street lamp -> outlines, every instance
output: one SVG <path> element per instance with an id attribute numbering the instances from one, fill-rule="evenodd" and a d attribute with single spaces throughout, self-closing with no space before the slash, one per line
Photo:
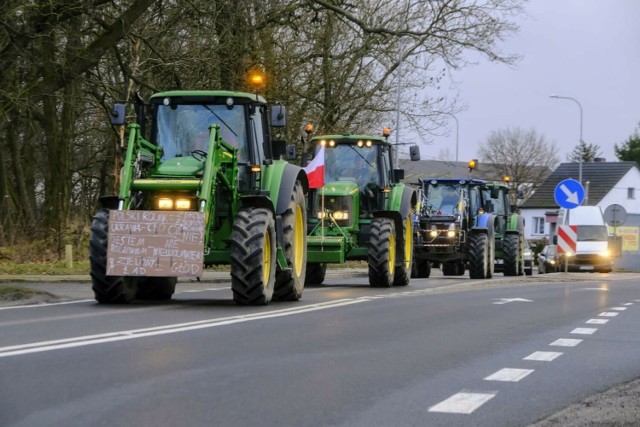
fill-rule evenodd
<path id="1" fill-rule="evenodd" d="M 458 162 L 459 146 L 459 123 L 457 117 L 453 114 L 448 114 L 455 120 L 456 126 L 456 155 L 455 159 L 457 163 Z"/>
<path id="2" fill-rule="evenodd" d="M 579 101 L 571 97 L 561 96 L 555 94 L 551 94 L 549 98 L 558 99 L 562 99 L 569 100 L 574 102 L 578 105 L 580 113 L 580 137 L 579 141 L 580 145 L 579 168 L 579 181 L 582 185 L 582 171 L 583 155 L 584 155 L 582 146 L 583 138 L 583 110 L 581 105 Z"/>

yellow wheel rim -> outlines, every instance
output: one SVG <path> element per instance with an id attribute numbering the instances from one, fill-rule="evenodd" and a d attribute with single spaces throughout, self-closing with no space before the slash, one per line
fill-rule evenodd
<path id="1" fill-rule="evenodd" d="M 412 223 L 411 217 L 409 217 L 406 222 L 405 233 L 405 241 L 404 256 L 404 260 L 405 270 L 408 270 L 410 268 L 413 242 Z"/>
<path id="2" fill-rule="evenodd" d="M 390 252 L 389 257 L 389 273 L 391 276 L 394 272 L 395 268 L 396 242 L 396 236 L 395 231 L 391 234 L 390 239 L 389 248 Z"/>
<path id="3" fill-rule="evenodd" d="M 271 267 L 271 240 L 269 232 L 268 233 L 268 229 L 265 234 L 263 254 L 263 286 L 267 288 L 270 277 Z"/>
<path id="4" fill-rule="evenodd" d="M 306 231 L 304 225 L 302 209 L 300 205 L 296 205 L 295 214 L 294 225 L 295 223 L 293 244 L 294 244 L 293 252 L 294 256 L 294 263 L 293 267 L 295 271 L 295 276 L 300 277 L 303 267 L 303 262 L 305 246 L 304 239 Z"/>

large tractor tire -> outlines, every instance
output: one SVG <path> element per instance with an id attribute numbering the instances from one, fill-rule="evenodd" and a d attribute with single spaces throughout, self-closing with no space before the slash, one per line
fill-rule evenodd
<path id="1" fill-rule="evenodd" d="M 413 225 L 411 216 L 408 216 L 405 221 L 404 232 L 404 242 L 403 261 L 401 266 L 396 267 L 393 285 L 396 286 L 408 286 L 410 279 L 412 270 L 414 250 L 413 245 Z"/>
<path id="2" fill-rule="evenodd" d="M 306 211 L 304 195 L 301 182 L 297 181 L 287 209 L 282 216 L 284 249 L 285 257 L 290 270 L 276 270 L 274 296 L 274 300 L 296 301 L 300 299 L 304 288 L 307 264 L 306 259 L 307 255 L 306 246 Z"/>
<path id="3" fill-rule="evenodd" d="M 429 278 L 431 271 L 431 262 L 426 260 L 419 260 L 416 262 L 414 262 L 413 269 L 412 277 L 417 278 Z"/>
<path id="4" fill-rule="evenodd" d="M 326 263 L 308 263 L 306 269 L 305 284 L 310 285 L 320 285 L 324 282 L 326 273 L 327 267 Z"/>
<path id="5" fill-rule="evenodd" d="M 177 277 L 150 277 L 146 278 L 141 278 L 139 281 L 136 295 L 136 299 L 145 300 L 155 300 L 157 301 L 170 300 L 175 291 L 177 281 Z"/>
<path id="6" fill-rule="evenodd" d="M 94 292 L 95 298 L 99 303 L 106 304 L 129 303 L 135 298 L 137 287 L 138 277 L 107 276 L 106 274 L 108 239 L 108 224 L 109 214 L 107 209 L 100 209 L 93 218 L 91 229 L 90 246 L 89 250 L 90 254 L 90 273 L 92 280 L 92 289 Z"/>
<path id="7" fill-rule="evenodd" d="M 234 222 L 231 237 L 231 286 L 233 293 L 233 298 L 236 303 L 243 305 L 267 305 L 272 298 L 274 291 L 276 263 L 276 247 L 275 224 L 272 212 L 264 208 L 244 208 L 239 210 Z"/>
<path id="8" fill-rule="evenodd" d="M 517 234 L 505 234 L 503 241 L 503 256 L 504 276 L 513 276 L 520 275 L 522 270 L 520 267 L 520 236 Z"/>
<path id="9" fill-rule="evenodd" d="M 442 272 L 444 276 L 452 276 L 459 275 L 460 265 L 458 262 L 447 262 L 442 264 Z"/>
<path id="10" fill-rule="evenodd" d="M 368 268 L 369 282 L 371 287 L 390 287 L 394 284 L 395 266 L 396 244 L 396 236 L 394 224 L 391 219 L 383 218 L 376 218 L 372 220 L 370 231 L 370 237 L 368 255 Z"/>
<path id="11" fill-rule="evenodd" d="M 489 272 L 490 268 L 489 264 L 490 258 L 490 246 L 487 235 L 482 233 L 471 234 L 469 238 L 469 274 L 471 279 L 483 279 L 491 277 Z"/>

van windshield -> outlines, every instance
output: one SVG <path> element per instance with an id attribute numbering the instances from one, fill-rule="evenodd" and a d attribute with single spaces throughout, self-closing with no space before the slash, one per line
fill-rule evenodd
<path id="1" fill-rule="evenodd" d="M 577 241 L 605 241 L 608 239 L 608 235 L 606 226 L 594 225 L 579 225 L 577 232 Z"/>

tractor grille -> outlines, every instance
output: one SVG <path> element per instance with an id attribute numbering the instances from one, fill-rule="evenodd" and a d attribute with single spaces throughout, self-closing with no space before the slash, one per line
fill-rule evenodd
<path id="1" fill-rule="evenodd" d="M 349 196 L 324 196 L 324 214 L 333 218 L 340 227 L 347 227 L 352 225 L 354 221 L 354 215 L 353 198 Z M 322 215 L 322 197 L 318 194 L 314 203 L 314 218 L 320 219 Z"/>

